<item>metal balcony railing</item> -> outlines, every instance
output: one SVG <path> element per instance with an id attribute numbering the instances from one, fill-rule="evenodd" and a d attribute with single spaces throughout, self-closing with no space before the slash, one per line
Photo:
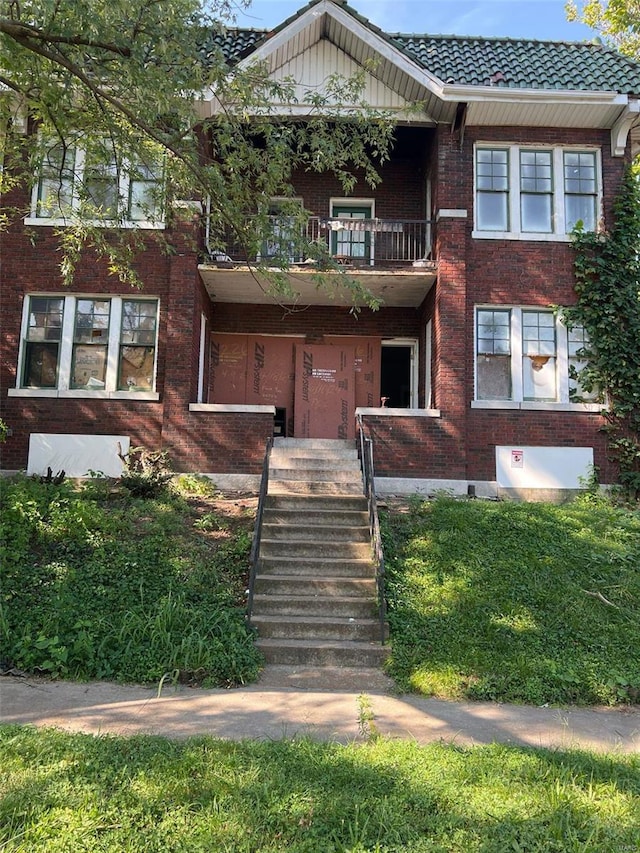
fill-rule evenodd
<path id="1" fill-rule="evenodd" d="M 408 265 L 429 258 L 431 254 L 432 223 L 428 220 L 406 220 L 309 217 L 304 226 L 296 217 L 270 216 L 269 233 L 265 235 L 259 251 L 250 253 L 236 242 L 228 241 L 222 255 L 235 262 L 264 261 L 273 260 L 275 264 L 307 264 L 327 256 L 336 260 L 342 265 L 357 267 L 383 267 Z"/>

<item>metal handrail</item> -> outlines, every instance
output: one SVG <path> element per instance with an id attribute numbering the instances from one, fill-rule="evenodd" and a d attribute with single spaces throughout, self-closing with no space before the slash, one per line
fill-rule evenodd
<path id="1" fill-rule="evenodd" d="M 362 415 L 357 416 L 359 431 L 360 454 L 364 483 L 364 490 L 368 505 L 370 536 L 373 548 L 373 555 L 376 567 L 376 578 L 379 609 L 380 631 L 380 638 L 383 646 L 386 642 L 386 606 L 385 583 L 385 569 L 384 558 L 375 491 L 374 478 L 373 440 L 365 436 Z"/>
<path id="2" fill-rule="evenodd" d="M 251 619 L 255 581 L 259 562 L 259 556 L 264 509 L 268 489 L 269 473 L 269 464 L 271 452 L 273 445 L 273 438 L 271 435 L 267 440 L 266 444 L 255 523 L 250 558 L 250 570 L 247 609 L 247 619 L 250 624 Z"/>

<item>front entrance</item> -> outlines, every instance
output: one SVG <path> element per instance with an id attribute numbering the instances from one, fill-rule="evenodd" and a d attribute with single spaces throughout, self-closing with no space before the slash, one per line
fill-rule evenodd
<path id="1" fill-rule="evenodd" d="M 353 346 L 328 346 L 296 344 L 295 353 L 294 436 L 302 438 L 352 439 L 355 435 L 354 412 L 355 408 L 355 352 Z"/>
<path id="2" fill-rule="evenodd" d="M 355 411 L 357 407 L 376 407 L 380 405 L 381 339 L 377 337 L 325 335 L 320 343 L 305 343 L 303 337 L 246 335 L 214 332 L 211 338 L 207 402 L 231 406 L 256 405 L 273 405 L 276 411 L 274 428 L 276 435 L 305 438 L 353 438 L 355 434 Z"/>

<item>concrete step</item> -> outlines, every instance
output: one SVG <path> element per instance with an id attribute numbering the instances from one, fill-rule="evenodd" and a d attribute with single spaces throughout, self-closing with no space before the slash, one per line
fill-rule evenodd
<path id="1" fill-rule="evenodd" d="M 326 467 L 330 468 L 360 471 L 360 463 L 355 451 L 351 453 L 329 454 L 325 451 L 318 451 L 314 453 L 307 453 L 301 450 L 291 451 L 273 449 L 271 453 L 270 460 L 270 466 L 275 467 L 306 468 L 311 469 Z"/>
<path id="2" fill-rule="evenodd" d="M 274 440 L 274 449 L 301 450 L 332 452 L 349 451 L 357 451 L 355 440 L 315 439 L 276 437 Z"/>
<path id="3" fill-rule="evenodd" d="M 260 638 L 282 639 L 323 640 L 367 641 L 373 642 L 381 641 L 381 629 L 379 621 L 375 619 L 358 619 L 354 617 L 332 617 L 303 615 L 299 616 L 289 616 L 284 619 L 277 616 L 262 615 L 253 613 L 251 621 L 252 625 L 257 628 Z"/>
<path id="4" fill-rule="evenodd" d="M 289 539 L 285 541 L 261 538 L 260 553 L 261 558 L 277 557 L 318 558 L 325 560 L 341 562 L 352 560 L 371 560 L 371 546 L 369 541 L 354 542 L 340 541 L 335 542 L 316 539 Z"/>
<path id="5" fill-rule="evenodd" d="M 316 542 L 370 542 L 369 526 L 349 526 L 342 524 L 323 525 L 318 523 L 307 524 L 306 519 L 299 517 L 296 524 L 291 518 L 288 523 L 275 523 L 269 518 L 263 520 L 262 531 L 262 538 L 266 540 L 291 542 L 298 540 L 312 540 Z"/>
<path id="6" fill-rule="evenodd" d="M 252 620 L 258 615 L 287 617 L 296 615 L 346 617 L 351 617 L 359 619 L 369 619 L 376 618 L 378 610 L 377 602 L 371 597 L 342 596 L 302 595 L 259 594 L 254 596 L 253 601 Z"/>
<path id="7" fill-rule="evenodd" d="M 370 667 L 381 666 L 389 653 L 388 647 L 364 641 L 341 642 L 336 640 L 311 640 L 258 638 L 257 644 L 268 664 L 336 666 L 359 666 Z"/>
<path id="8" fill-rule="evenodd" d="M 266 497 L 265 506 L 265 512 L 272 511 L 297 513 L 302 512 L 309 514 L 333 513 L 341 516 L 351 512 L 363 512 L 368 516 L 367 502 L 363 493 L 354 496 L 344 495 L 304 495 L 270 494 Z"/>
<path id="9" fill-rule="evenodd" d="M 307 469 L 291 467 L 282 467 L 270 466 L 269 480 L 289 480 L 309 482 L 348 483 L 353 482 L 362 485 L 362 478 L 359 468 L 352 470 L 341 468 L 332 468 L 328 466 L 325 461 L 323 465 L 313 469 Z"/>
<path id="10" fill-rule="evenodd" d="M 368 578 L 375 578 L 375 568 L 370 557 L 349 559 L 345 557 L 337 559 L 324 559 L 320 557 L 306 556 L 299 557 L 289 556 L 288 549 L 283 549 L 281 553 L 261 557 L 257 577 L 277 575 L 282 576 L 301 576 L 310 578 L 319 577 Z"/>
<path id="11" fill-rule="evenodd" d="M 303 597 L 321 596 L 326 597 L 336 596 L 341 598 L 346 597 L 364 597 L 374 601 L 377 593 L 376 582 L 375 578 L 359 577 L 323 576 L 310 577 L 302 575 L 271 574 L 269 575 L 258 575 L 255 580 L 254 593 L 257 596 L 263 595 Z"/>
<path id="12" fill-rule="evenodd" d="M 348 528 L 365 527 L 368 532 L 369 516 L 367 511 L 348 509 L 321 509 L 313 507 L 307 507 L 308 499 L 304 498 L 297 502 L 297 506 L 285 509 L 268 506 L 264 508 L 263 524 L 286 525 L 296 524 L 303 528 L 329 526 L 333 528 L 340 526 Z"/>
<path id="13" fill-rule="evenodd" d="M 283 495 L 314 496 L 318 495 L 360 497 L 363 493 L 362 482 L 325 482 L 285 479 L 275 479 L 269 478 L 268 495 Z"/>

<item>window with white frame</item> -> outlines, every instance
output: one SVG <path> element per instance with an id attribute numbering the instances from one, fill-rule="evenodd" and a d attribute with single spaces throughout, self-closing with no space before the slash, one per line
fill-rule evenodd
<path id="1" fill-rule="evenodd" d="M 597 391 L 587 395 L 573 376 L 585 365 L 584 349 L 589 343 L 584 327 L 576 326 L 569 331 L 552 311 L 536 308 L 492 306 L 476 308 L 476 401 L 540 403 L 596 402 L 599 398 Z"/>
<path id="2" fill-rule="evenodd" d="M 98 146 L 89 151 L 79 146 L 56 143 L 44 149 L 39 175 L 32 192 L 31 216 L 27 218 L 27 224 L 63 224 L 81 212 L 90 219 L 112 225 L 158 228 L 163 226 L 162 209 L 164 183 L 162 167 L 154 156 L 140 157 L 133 162 L 118 157 L 112 146 L 106 144 Z"/>
<path id="3" fill-rule="evenodd" d="M 29 295 L 25 300 L 20 358 L 19 388 L 26 391 L 101 392 L 155 392 L 155 379 L 159 304 L 157 299 L 130 299 L 119 297 Z"/>
<path id="4" fill-rule="evenodd" d="M 598 151 L 563 148 L 533 148 L 514 145 L 477 145 L 475 151 L 475 236 L 505 237 L 527 239 L 565 239 L 580 220 L 585 230 L 596 230 L 601 202 L 600 164 Z"/>

